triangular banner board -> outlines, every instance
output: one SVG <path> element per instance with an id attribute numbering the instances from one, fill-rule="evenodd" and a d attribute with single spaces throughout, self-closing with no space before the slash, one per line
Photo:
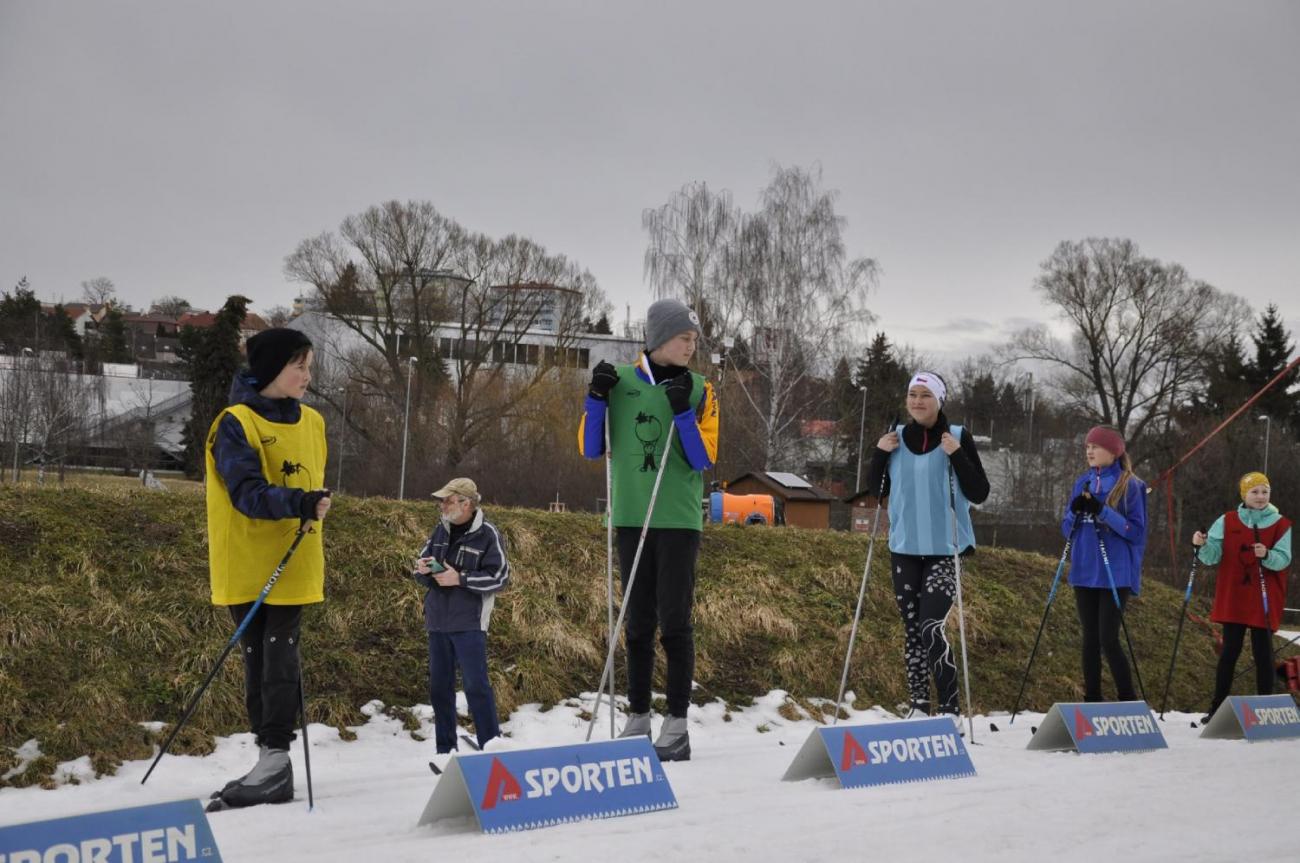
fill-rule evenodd
<path id="1" fill-rule="evenodd" d="M 837 778 L 841 787 L 849 788 L 974 776 L 976 772 L 954 721 L 949 716 L 855 726 L 822 726 L 811 732 L 784 775 L 782 781 L 798 781 L 811 778 Z"/>
<path id="2" fill-rule="evenodd" d="M 579 820 L 616 817 L 674 808 L 678 805 L 662 766 L 648 738 L 638 737 L 546 748 L 492 751 L 452 756 L 419 818 L 420 826 L 451 818 L 473 817 L 480 830 L 490 833 L 545 827 Z"/>
<path id="3" fill-rule="evenodd" d="M 101 861 L 105 863 L 160 861 L 218 863 L 222 860 L 200 800 L 191 799 L 0 827 L 0 860 L 4 863 L 43 863 L 47 861 Z"/>
<path id="4" fill-rule="evenodd" d="M 1149 707 L 1144 701 L 1068 703 L 1054 704 L 1026 747 L 1031 750 L 1076 751 L 1080 753 L 1133 752 L 1167 748 L 1167 744 Z"/>
<path id="5" fill-rule="evenodd" d="M 1208 739 L 1245 739 L 1252 742 L 1266 740 L 1300 737 L 1300 711 L 1291 695 L 1279 694 L 1264 696 L 1231 696 L 1222 703 L 1202 731 L 1200 737 Z"/>

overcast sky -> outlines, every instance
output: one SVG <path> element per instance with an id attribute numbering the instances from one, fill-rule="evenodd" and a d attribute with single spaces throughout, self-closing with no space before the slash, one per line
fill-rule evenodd
<path id="1" fill-rule="evenodd" d="M 300 289 L 282 276 L 282 261 L 301 239 L 335 228 L 343 217 L 388 199 L 425 199 L 472 230 L 527 235 L 589 267 L 618 309 L 644 310 L 642 213 L 688 181 L 703 180 L 751 208 L 775 164 L 821 165 L 825 185 L 838 190 L 850 254 L 877 258 L 883 273 L 871 303 L 885 332 L 934 356 L 974 351 L 1047 312 L 1031 288 L 1040 263 L 1062 239 L 1118 235 L 1257 306 L 1277 301 L 1294 332 L 1300 327 L 1300 3 L 1292 2 L 808 2 L 232 2 L 0 2 L 0 290 L 26 276 L 42 299 L 77 299 L 82 280 L 105 274 L 135 306 L 172 293 L 213 309 L 235 291 L 251 296 L 257 309 L 290 302 Z"/>

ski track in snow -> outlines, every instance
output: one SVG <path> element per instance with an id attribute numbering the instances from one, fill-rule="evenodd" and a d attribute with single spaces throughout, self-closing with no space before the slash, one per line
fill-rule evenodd
<path id="1" fill-rule="evenodd" d="M 773 691 L 724 721 L 722 703 L 691 709 L 692 762 L 665 764 L 680 809 L 492 836 L 478 834 L 466 820 L 422 827 L 415 825 L 438 779 L 427 766 L 434 749 L 427 705 L 416 711 L 430 740 L 420 741 L 372 706 L 355 742 L 342 742 L 334 728 L 313 724 L 310 734 L 316 810 L 308 812 L 301 747 L 293 748 L 297 798 L 292 803 L 215 813 L 208 820 L 225 861 L 399 862 L 442 858 L 501 862 L 600 859 L 662 863 L 673 860 L 804 861 L 832 859 L 1130 861 L 1295 861 L 1300 854 L 1285 815 L 1300 758 L 1300 742 L 1200 741 L 1192 714 L 1168 713 L 1162 727 L 1170 749 L 1122 756 L 1032 752 L 1024 748 L 1043 714 L 1022 713 L 1012 727 L 1005 714 L 974 721 L 977 745 L 969 748 L 978 777 L 840 791 L 829 779 L 786 784 L 779 779 L 815 725 L 810 719 L 793 723 L 778 714 L 785 694 Z M 257 755 L 250 734 L 222 738 L 210 757 L 166 756 L 146 787 L 139 784 L 149 762 L 126 762 L 113 777 L 91 779 L 86 758 L 61 764 L 61 773 L 81 780 L 54 790 L 0 788 L 0 826 L 191 797 L 202 798 L 251 766 Z M 573 701 L 542 713 L 536 705 L 524 706 L 503 726 L 515 748 L 582 742 L 587 728 Z M 893 717 L 879 707 L 855 712 L 847 724 L 885 721 Z M 608 722 L 597 722 L 596 740 L 608 735 Z"/>

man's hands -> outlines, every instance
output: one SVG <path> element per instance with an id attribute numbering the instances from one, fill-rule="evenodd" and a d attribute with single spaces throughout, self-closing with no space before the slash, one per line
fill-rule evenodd
<path id="1" fill-rule="evenodd" d="M 443 564 L 444 568 L 436 572 L 429 566 L 429 562 L 435 559 L 431 557 L 423 557 L 416 560 L 415 573 L 421 575 L 432 575 L 433 580 L 442 587 L 456 587 L 461 585 L 461 575 L 456 569 L 448 564 Z"/>

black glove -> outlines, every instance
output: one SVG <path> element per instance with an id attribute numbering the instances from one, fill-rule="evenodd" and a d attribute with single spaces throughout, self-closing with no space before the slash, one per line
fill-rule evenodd
<path id="1" fill-rule="evenodd" d="M 314 520 L 316 516 L 317 505 L 322 499 L 330 496 L 331 492 L 327 489 L 309 491 L 304 493 L 301 500 L 299 510 L 299 515 L 302 520 Z"/>
<path id="2" fill-rule="evenodd" d="M 618 383 L 618 374 L 616 368 L 610 363 L 606 361 L 601 361 L 594 367 L 588 394 L 605 402 L 611 390 Z"/>
<path id="3" fill-rule="evenodd" d="M 694 383 L 690 371 L 685 371 L 673 378 L 666 384 L 666 394 L 673 414 L 678 415 L 691 409 L 690 400 Z"/>
<path id="4" fill-rule="evenodd" d="M 1101 513 L 1102 507 L 1100 500 L 1086 493 L 1076 496 L 1070 505 L 1071 512 L 1077 515 L 1086 515 L 1095 517 Z"/>

